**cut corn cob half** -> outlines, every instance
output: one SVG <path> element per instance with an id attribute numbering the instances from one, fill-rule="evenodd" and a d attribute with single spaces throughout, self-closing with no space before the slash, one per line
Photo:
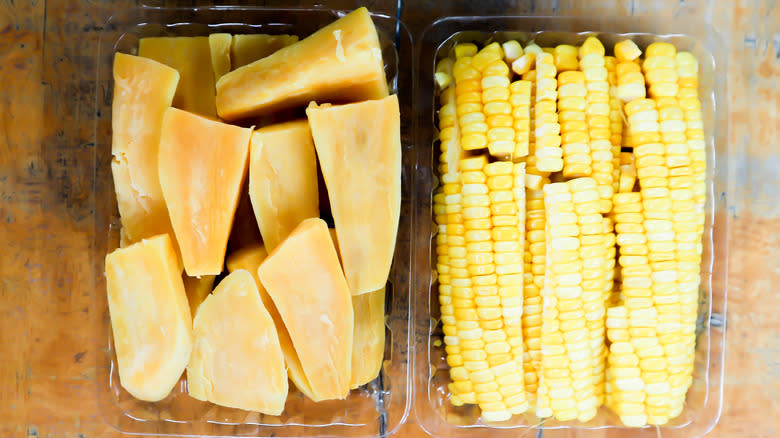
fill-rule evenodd
<path id="1" fill-rule="evenodd" d="M 695 58 L 688 52 L 678 52 L 675 57 L 675 66 L 678 73 L 678 90 L 677 99 L 686 127 L 685 140 L 688 147 L 690 175 L 670 177 L 670 195 L 675 201 L 674 207 L 680 212 L 676 217 L 675 227 L 677 242 L 677 285 L 680 295 L 681 338 L 679 344 L 673 345 L 670 352 L 676 353 L 681 350 L 684 358 L 670 380 L 672 384 L 672 405 L 669 414 L 671 418 L 680 412 L 685 399 L 685 395 L 692 381 L 693 363 L 695 351 L 695 326 L 699 293 L 702 237 L 705 216 L 704 211 L 706 166 L 706 153 L 701 116 L 701 107 L 698 97 L 698 66 Z"/>
<path id="2" fill-rule="evenodd" d="M 602 214 L 610 213 L 612 206 L 611 198 L 615 190 L 613 186 L 615 164 L 611 139 L 610 102 L 608 72 L 604 55 L 605 51 L 604 47 L 596 37 L 590 37 L 582 44 L 581 51 L 580 68 L 584 75 L 587 92 L 586 97 L 586 118 L 592 165 L 592 177 L 597 181 Z"/>
<path id="3" fill-rule="evenodd" d="M 460 145 L 465 150 L 477 150 L 486 148 L 488 144 L 487 139 L 487 127 L 482 104 L 482 74 L 473 64 L 473 56 L 464 55 L 457 58 L 453 66 L 453 74 L 455 86 L 455 95 L 456 115 L 458 119 L 460 130 Z M 460 45 L 455 48 L 457 53 Z"/>
<path id="4" fill-rule="evenodd" d="M 524 304 L 522 321 L 525 351 L 524 360 L 524 374 L 528 398 L 532 405 L 536 405 L 536 396 L 541 365 L 541 345 L 542 301 L 541 292 L 544 282 L 546 254 L 544 194 L 542 190 L 526 189 L 525 250 L 524 289 Z"/>
<path id="5" fill-rule="evenodd" d="M 486 123 L 487 147 L 492 156 L 503 158 L 511 157 L 515 150 L 515 134 L 512 116 L 512 106 L 510 102 L 510 91 L 509 68 L 503 59 L 503 49 L 496 43 L 487 46 L 479 51 L 474 57 L 471 63 L 481 76 L 481 110 Z"/>
<path id="6" fill-rule="evenodd" d="M 698 97 L 698 63 L 695 57 L 689 52 L 678 52 L 676 56 L 678 77 L 678 98 L 680 106 L 683 112 L 686 125 L 686 137 L 694 179 L 694 197 L 697 214 L 698 232 L 703 232 L 704 216 L 704 205 L 706 194 L 705 180 L 706 176 L 706 154 L 701 107 L 701 103 Z"/>
<path id="7" fill-rule="evenodd" d="M 557 93 L 556 67 L 553 61 L 553 55 L 548 53 L 541 53 L 536 56 L 536 93 L 535 116 L 535 167 L 539 170 L 545 172 L 556 172 L 563 170 L 560 129 L 556 105 Z"/>
<path id="8" fill-rule="evenodd" d="M 529 155 L 530 126 L 531 118 L 530 114 L 532 82 L 523 80 L 518 80 L 510 83 L 510 101 L 512 108 L 512 112 L 511 119 L 513 124 L 514 136 L 514 151 L 511 160 L 516 162 Z"/>
<path id="9" fill-rule="evenodd" d="M 687 352 L 687 327 L 695 327 L 696 304 L 686 305 L 691 302 L 696 303 L 698 288 L 692 289 L 687 281 L 688 271 L 679 269 L 689 266 L 682 258 L 686 255 L 685 245 L 696 239 L 695 208 L 693 198 L 693 178 L 683 113 L 677 98 L 679 90 L 676 63 L 676 49 L 670 43 L 654 43 L 647 47 L 647 57 L 643 63 L 643 70 L 658 111 L 660 140 L 662 145 L 664 162 L 658 163 L 668 171 L 667 185 L 655 184 L 651 188 L 643 189 L 645 195 L 652 194 L 665 201 L 670 213 L 668 220 L 652 222 L 654 229 L 646 225 L 649 244 L 673 250 L 671 258 L 666 251 L 660 258 L 658 251 L 651 251 L 652 280 L 655 291 L 665 292 L 674 287 L 673 293 L 653 297 L 659 320 L 672 325 L 668 332 L 665 325 L 661 336 L 657 336 L 657 343 L 662 353 L 670 371 L 668 382 L 673 384 L 665 393 L 667 404 L 655 407 L 652 412 L 648 412 L 648 424 L 665 424 L 671 415 L 681 408 L 687 386 L 683 388 L 685 380 L 693 365 L 692 336 L 690 354 L 684 354 L 678 359 L 677 353 Z M 656 159 L 653 155 L 636 158 L 646 162 Z"/>
<path id="10" fill-rule="evenodd" d="M 531 69 L 522 74 L 522 80 L 531 83 L 531 88 L 530 101 L 532 104 L 529 108 L 529 152 L 526 161 L 526 188 L 533 190 L 541 190 L 543 185 L 549 182 L 549 176 L 550 172 L 542 171 L 537 167 L 536 144 L 536 79 L 535 58 L 537 53 L 541 53 L 541 48 L 530 43 L 526 48 L 525 56 L 531 55 L 534 59 Z"/>
<path id="11" fill-rule="evenodd" d="M 608 74 L 607 78 L 609 86 L 609 101 L 610 111 L 609 115 L 610 123 L 610 137 L 611 149 L 613 157 L 613 186 L 614 192 L 618 192 L 619 188 L 620 168 L 620 158 L 621 148 L 623 144 L 623 124 L 622 107 L 621 102 L 617 95 L 617 91 L 616 58 L 609 56 L 604 56 L 605 64 Z"/>
<path id="12" fill-rule="evenodd" d="M 471 382 L 463 366 L 463 358 L 460 352 L 455 314 L 454 300 L 469 299 L 460 288 L 454 292 L 451 270 L 465 267 L 463 250 L 466 248 L 463 242 L 465 231 L 463 224 L 462 207 L 460 202 L 462 185 L 460 175 L 457 168 L 461 151 L 459 122 L 456 113 L 456 96 L 454 83 L 450 78 L 448 87 L 440 94 L 441 106 L 439 112 L 439 124 L 441 185 L 434 197 L 433 207 L 438 231 L 436 236 L 437 266 L 441 319 L 443 327 L 445 348 L 452 382 L 449 387 L 451 393 L 450 400 L 453 405 L 459 406 L 465 403 L 474 403 L 476 399 Z M 441 61 L 437 66 L 437 73 L 451 77 L 453 72 L 452 62 Z"/>
<path id="13" fill-rule="evenodd" d="M 586 117 L 587 104 L 586 99 L 587 91 L 585 87 L 585 74 L 580 71 L 565 71 L 558 75 L 558 120 L 560 124 L 561 140 L 561 147 L 563 154 L 563 178 L 569 178 L 591 176 L 592 172 L 592 165 L 590 142 Z"/>
<path id="14" fill-rule="evenodd" d="M 590 331 L 598 329 L 599 318 L 591 318 L 592 325 L 588 323 L 590 310 L 603 306 L 601 283 L 604 277 L 603 262 L 605 257 L 602 216 L 599 211 L 598 193 L 595 180 L 585 177 L 561 183 L 551 183 L 544 187 L 544 199 L 547 224 L 545 229 L 547 266 L 542 294 L 542 355 L 537 404 L 537 416 L 544 418 L 552 416 L 561 421 L 574 420 L 587 421 L 593 418 L 599 405 L 594 383 L 594 353 L 600 349 L 592 342 Z M 604 343 L 603 337 L 597 342 Z"/>

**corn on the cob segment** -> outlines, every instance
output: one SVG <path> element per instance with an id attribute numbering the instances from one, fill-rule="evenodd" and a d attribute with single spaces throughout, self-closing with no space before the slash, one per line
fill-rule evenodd
<path id="1" fill-rule="evenodd" d="M 706 176 L 706 153 L 701 106 L 698 96 L 698 62 L 690 52 L 678 52 L 676 56 L 678 77 L 678 97 L 680 106 L 683 112 L 686 125 L 686 136 L 691 162 L 691 166 L 694 178 L 694 197 L 697 214 L 697 222 L 699 226 L 699 233 L 703 232 L 704 216 L 704 205 L 706 194 L 705 180 Z"/>
<path id="2" fill-rule="evenodd" d="M 595 180 L 585 177 L 566 182 L 548 184 L 544 188 L 547 225 L 545 230 L 548 262 L 542 294 L 542 359 L 537 404 L 537 415 L 541 417 L 553 416 L 560 421 L 574 420 L 587 421 L 594 417 L 599 405 L 594 383 L 594 358 L 600 354 L 590 336 L 590 331 L 598 329 L 598 316 L 592 312 L 603 311 L 602 284 L 604 277 L 605 248 L 603 242 L 603 226 Z M 603 335 L 597 342 L 604 343 Z"/>
<path id="3" fill-rule="evenodd" d="M 639 64 L 636 62 L 642 51 L 630 40 L 625 40 L 615 45 L 614 51 L 618 62 L 616 66 L 617 90 L 617 97 L 624 102 L 628 102 L 646 96 L 645 83 Z"/>
<path id="4" fill-rule="evenodd" d="M 444 340 L 452 383 L 448 385 L 452 405 L 477 404 L 486 422 L 504 421 L 529 409 L 543 419 L 590 421 L 604 404 L 627 426 L 662 425 L 681 413 L 692 379 L 704 216 L 706 160 L 696 58 L 667 43 L 652 43 L 643 51 L 629 39 L 616 44 L 610 57 L 597 37 L 589 37 L 579 46 L 540 47 L 532 42 L 524 47 L 518 42 L 455 45 L 452 57 L 438 62 L 435 79 L 440 90 L 438 184 L 432 200 L 436 224 L 436 265 Z"/>
<path id="5" fill-rule="evenodd" d="M 586 113 L 587 104 L 586 99 L 587 91 L 585 87 L 585 75 L 580 71 L 565 71 L 558 74 L 558 114 L 561 136 L 561 146 L 563 154 L 563 178 L 569 178 L 591 176 L 592 172 L 592 163 L 590 143 Z"/>
<path id="6" fill-rule="evenodd" d="M 619 188 L 620 166 L 620 161 L 619 157 L 623 143 L 623 127 L 622 106 L 617 94 L 617 79 L 616 68 L 617 62 L 615 57 L 609 56 L 605 56 L 605 67 L 608 73 L 607 79 L 609 86 L 609 101 L 610 111 L 609 115 L 610 123 L 610 137 L 611 149 L 613 157 L 613 188 L 614 192 L 618 192 Z"/>
<path id="7" fill-rule="evenodd" d="M 455 86 L 455 95 L 456 113 L 460 127 L 460 139 L 461 147 L 465 150 L 478 150 L 488 146 L 486 118 L 483 112 L 482 97 L 482 74 L 473 64 L 474 56 L 464 55 L 456 58 L 453 67 L 453 74 Z M 461 45 L 457 45 L 456 54 L 458 50 Z M 465 51 L 461 52 L 470 53 Z"/>
<path id="8" fill-rule="evenodd" d="M 647 48 L 648 57 L 645 61 L 645 74 L 650 84 L 650 92 L 655 98 L 659 111 L 661 139 L 665 146 L 666 165 L 670 172 L 669 183 L 669 196 L 672 201 L 672 229 L 675 239 L 675 258 L 662 273 L 671 277 L 676 287 L 676 300 L 658 306 L 660 318 L 667 318 L 680 328 L 664 334 L 669 336 L 659 337 L 668 357 L 672 395 L 670 410 L 659 416 L 647 420 L 652 424 L 662 424 L 682 409 L 683 399 L 689 385 L 688 380 L 693 367 L 694 333 L 698 300 L 698 284 L 699 268 L 698 255 L 693 247 L 701 238 L 696 220 L 694 196 L 694 181 L 683 113 L 678 100 L 679 89 L 677 72 L 676 49 L 669 43 L 654 43 Z M 654 272 L 656 278 L 663 274 Z"/>
<path id="9" fill-rule="evenodd" d="M 578 68 L 578 48 L 574 46 L 562 44 L 557 46 L 553 49 L 554 63 L 558 72 L 577 70 Z"/>
<path id="10" fill-rule="evenodd" d="M 556 77 L 557 71 L 551 53 L 541 53 L 536 56 L 536 93 L 535 116 L 535 156 L 536 160 L 535 167 L 544 172 L 556 172 L 563 169 L 560 129 L 556 105 L 557 95 L 557 82 Z"/>
<path id="11" fill-rule="evenodd" d="M 476 401 L 472 385 L 464 368 L 458 338 L 453 299 L 467 299 L 472 298 L 458 286 L 457 295 L 453 294 L 451 268 L 465 268 L 462 239 L 465 233 L 460 199 L 462 184 L 457 167 L 461 152 L 459 123 L 456 111 L 455 85 L 452 80 L 452 61 L 448 59 L 440 62 L 437 66 L 438 82 L 450 84 L 441 94 L 441 106 L 439 111 L 440 167 L 440 187 L 434 195 L 434 207 L 435 220 L 438 225 L 438 233 L 436 237 L 437 266 L 441 317 L 443 326 L 445 347 L 452 382 L 449 386 L 451 403 L 457 406 Z M 451 248 L 455 258 L 450 254 Z"/>
<path id="12" fill-rule="evenodd" d="M 544 284 L 544 276 L 546 268 L 545 229 L 546 220 L 545 215 L 543 190 L 528 189 L 526 193 L 525 252 L 524 291 L 523 330 L 525 351 L 524 360 L 524 372 L 529 401 L 535 403 L 538 386 L 538 378 L 541 365 L 541 344 L 542 302 L 541 291 Z"/>
<path id="13" fill-rule="evenodd" d="M 648 45 L 646 52 L 646 57 L 642 64 L 649 90 L 649 94 L 654 98 L 663 97 L 676 97 L 678 90 L 676 63 L 676 49 L 672 44 L 663 42 L 658 42 Z"/>
<path id="14" fill-rule="evenodd" d="M 512 115 L 512 106 L 510 102 L 510 91 L 509 68 L 503 59 L 503 51 L 498 43 L 493 43 L 480 50 L 472 60 L 472 64 L 481 75 L 482 103 L 482 110 L 486 119 L 487 146 L 490 154 L 496 157 L 507 158 L 515 154 L 515 133 Z"/>
<path id="15" fill-rule="evenodd" d="M 509 88 L 510 92 L 510 101 L 512 109 L 512 120 L 514 132 L 514 151 L 512 155 L 512 160 L 516 161 L 520 158 L 526 157 L 529 153 L 530 127 L 531 117 L 530 113 L 532 82 L 524 80 L 518 80 L 511 83 Z"/>
<path id="16" fill-rule="evenodd" d="M 610 97 L 609 93 L 608 72 L 604 55 L 605 51 L 604 47 L 596 37 L 589 37 L 582 45 L 580 51 L 580 68 L 584 75 L 587 88 L 587 97 L 586 118 L 592 163 L 592 176 L 597 181 L 601 204 L 601 212 L 605 214 L 611 211 L 612 205 L 611 197 L 615 190 L 613 186 L 615 164 L 614 159 L 614 152 L 611 142 Z"/>
<path id="17" fill-rule="evenodd" d="M 485 170 L 488 161 L 483 154 L 477 157 L 462 159 L 460 165 L 463 172 L 462 202 L 464 222 L 465 268 L 449 270 L 454 280 L 466 290 L 473 292 L 473 298 L 463 300 L 462 306 L 455 309 L 456 324 L 461 324 L 458 328 L 458 340 L 464 367 L 467 372 L 484 418 L 494 421 L 506 420 L 511 416 L 500 392 L 493 366 L 498 364 L 495 355 L 505 355 L 503 362 L 514 363 L 509 356 L 510 349 L 502 330 L 501 311 L 496 276 L 496 267 L 493 261 L 493 243 L 491 233 L 491 205 Z"/>

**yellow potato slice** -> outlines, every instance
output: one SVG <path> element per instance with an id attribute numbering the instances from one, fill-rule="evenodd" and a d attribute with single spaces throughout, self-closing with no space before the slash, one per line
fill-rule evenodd
<path id="1" fill-rule="evenodd" d="M 158 401 L 166 397 L 179 379 L 189 360 L 192 346 L 192 321 L 178 261 L 169 236 L 164 234 L 142 240 L 125 248 L 118 249 L 107 255 L 105 263 L 108 301 L 121 385 L 133 396 L 143 401 Z"/>
<path id="2" fill-rule="evenodd" d="M 288 391 L 288 384 L 282 352 L 272 318 L 264 306 L 252 275 L 247 270 L 238 270 L 225 277 L 201 305 L 193 325 L 195 339 L 191 359 L 187 369 L 189 395 L 199 400 L 210 401 L 218 405 L 260 412 L 271 415 L 279 415 L 283 410 Z"/>
<path id="3" fill-rule="evenodd" d="M 318 401 L 313 394 L 284 322 L 275 305 L 257 276 L 257 270 L 263 260 L 267 257 L 267 253 L 263 245 L 256 245 L 251 247 L 244 248 L 230 254 L 226 261 L 227 268 L 230 273 L 240 269 L 249 271 L 256 282 L 263 303 L 274 321 L 287 367 L 288 376 L 302 393 L 314 401 Z"/>
<path id="4" fill-rule="evenodd" d="M 315 400 L 342 399 L 348 395 L 351 371 L 351 354 L 353 338 L 353 314 L 351 297 L 325 222 L 318 218 L 310 218 L 303 221 L 268 257 L 258 269 L 258 276 L 276 305 L 288 330 L 310 386 Z"/>

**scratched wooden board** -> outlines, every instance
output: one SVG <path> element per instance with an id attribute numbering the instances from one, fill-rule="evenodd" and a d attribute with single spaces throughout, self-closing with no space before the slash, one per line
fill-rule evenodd
<path id="1" fill-rule="evenodd" d="M 24 1 L 0 1 L 0 166 L 0 241 L 6 246 L 0 269 L 0 437 L 112 437 L 120 435 L 104 424 L 97 405 L 95 376 L 96 344 L 106 334 L 96 332 L 95 320 L 102 309 L 94 309 L 89 251 L 92 244 L 92 186 L 95 73 L 94 58 L 100 27 L 113 12 L 142 3 L 156 6 L 182 2 L 118 0 Z M 780 306 L 780 296 L 773 287 L 780 282 L 780 269 L 773 262 L 780 259 L 780 207 L 776 201 L 778 157 L 778 108 L 780 104 L 780 15 L 775 2 L 758 0 L 726 2 L 680 1 L 601 1 L 598 7 L 584 1 L 504 1 L 480 2 L 480 12 L 486 14 L 586 14 L 682 16 L 705 17 L 722 33 L 729 53 L 729 113 L 733 191 L 729 194 L 731 210 L 730 275 L 725 400 L 723 415 L 712 436 L 774 437 L 780 434 L 780 325 L 776 313 Z M 455 13 L 469 2 L 460 0 L 451 2 L 406 2 L 402 16 L 414 33 L 432 17 Z M 398 436 L 424 436 L 412 417 Z M 375 9 L 394 14 L 394 0 L 367 2 Z M 349 8 L 357 1 L 324 2 L 334 8 Z M 298 5 L 302 1 L 267 3 Z M 563 436 L 580 436 L 575 433 L 555 434 Z"/>

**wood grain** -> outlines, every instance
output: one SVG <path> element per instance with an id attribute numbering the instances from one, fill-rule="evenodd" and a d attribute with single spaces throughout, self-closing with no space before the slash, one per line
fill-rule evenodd
<path id="1" fill-rule="evenodd" d="M 142 3 L 150 5 L 205 4 L 199 1 L 129 0 L 81 0 L 21 1 L 3 0 L 0 7 L 0 237 L 5 250 L 0 265 L 0 437 L 48 437 L 81 438 L 112 437 L 120 435 L 104 423 L 97 405 L 96 358 L 106 333 L 97 333 L 95 322 L 103 310 L 95 307 L 90 253 L 93 233 L 91 176 L 94 163 L 94 100 L 107 92 L 95 89 L 95 57 L 101 26 L 112 13 Z M 717 2 L 700 0 L 626 1 L 605 0 L 597 7 L 583 0 L 538 1 L 526 0 L 480 1 L 479 12 L 483 14 L 640 15 L 703 17 L 713 23 L 725 41 L 728 54 L 730 149 L 732 191 L 728 194 L 731 211 L 728 318 L 725 400 L 722 418 L 710 436 L 774 437 L 780 435 L 780 345 L 780 320 L 776 316 L 780 298 L 773 287 L 780 283 L 780 270 L 774 262 L 780 259 L 780 203 L 776 202 L 778 156 L 778 109 L 780 105 L 780 42 L 776 33 L 780 26 L 780 14 L 772 1 Z M 457 0 L 449 2 L 405 1 L 403 18 L 414 35 L 435 17 L 467 10 L 471 2 Z M 412 417 L 399 432 L 399 436 L 425 436 Z M 377 0 L 366 3 L 375 9 L 395 14 L 395 0 Z M 342 0 L 325 4 L 337 8 L 352 8 L 358 1 Z M 268 1 L 273 5 L 301 5 L 306 1 Z"/>

